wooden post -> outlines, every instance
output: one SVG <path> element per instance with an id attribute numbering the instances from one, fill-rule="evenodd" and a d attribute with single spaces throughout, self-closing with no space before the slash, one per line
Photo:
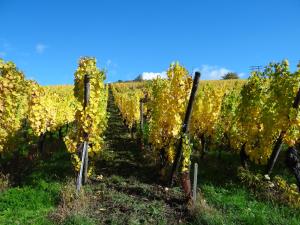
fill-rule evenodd
<path id="1" fill-rule="evenodd" d="M 193 200 L 195 204 L 196 200 L 196 193 L 197 195 L 196 191 L 197 189 L 197 185 L 198 169 L 198 165 L 196 162 L 194 165 L 194 172 L 193 187 Z"/>
<path id="2" fill-rule="evenodd" d="M 269 175 L 270 175 L 273 169 L 278 157 L 281 150 L 283 141 L 283 137 L 285 133 L 282 131 L 280 134 L 280 135 L 276 141 L 276 142 L 273 148 L 272 153 L 269 160 L 268 159 L 267 169 L 266 173 Z"/>
<path id="3" fill-rule="evenodd" d="M 77 180 L 77 185 L 76 189 L 78 193 L 79 192 L 82 184 L 86 184 L 87 180 L 88 164 L 88 134 L 86 133 L 84 133 L 84 142 L 82 151 L 81 164 L 81 165 Z M 84 103 L 83 105 L 84 111 L 89 104 L 90 92 L 90 79 L 89 75 L 85 75 L 84 78 Z"/>
<path id="4" fill-rule="evenodd" d="M 86 141 L 84 142 L 86 147 L 85 148 L 85 152 L 84 165 L 83 163 L 84 167 L 84 171 L 83 182 L 82 180 L 84 186 L 87 182 L 88 174 L 88 142 Z"/>
<path id="5" fill-rule="evenodd" d="M 82 184 L 82 180 L 83 170 L 85 160 L 86 150 L 86 144 L 88 143 L 84 142 L 83 149 L 82 153 L 81 162 L 80 170 L 78 175 L 76 188 L 77 192 L 79 192 Z"/>
<path id="6" fill-rule="evenodd" d="M 46 133 L 42 133 L 39 137 L 38 145 L 39 151 L 41 156 L 43 157 L 44 152 L 44 148 L 46 136 Z"/>
<path id="7" fill-rule="evenodd" d="M 201 143 L 201 148 L 202 146 L 201 153 L 201 159 L 204 159 L 205 154 L 207 153 L 206 144 L 206 139 L 204 134 L 203 133 L 200 137 Z"/>
<path id="8" fill-rule="evenodd" d="M 62 127 L 60 127 L 58 133 L 59 131 L 59 140 L 63 140 Z"/>
<path id="9" fill-rule="evenodd" d="M 89 75 L 85 75 L 84 80 L 84 111 L 89 104 L 90 96 L 90 79 Z M 85 145 L 86 146 L 85 149 L 86 152 L 83 165 L 84 165 L 84 169 L 83 184 L 86 184 L 87 180 L 88 168 L 88 134 L 86 133 L 84 133 Z"/>
<path id="10" fill-rule="evenodd" d="M 276 162 L 280 152 L 282 148 L 283 139 L 286 131 L 281 131 L 280 135 L 276 141 L 269 160 L 268 161 L 267 170 L 266 168 L 266 173 L 270 175 L 272 172 L 274 166 Z M 296 96 L 293 104 L 293 108 L 298 109 L 300 102 L 300 87 Z"/>
<path id="11" fill-rule="evenodd" d="M 84 78 L 84 109 L 89 105 L 90 91 L 90 77 L 89 75 L 85 75 Z"/>
<path id="12" fill-rule="evenodd" d="M 247 155 L 245 150 L 246 146 L 246 143 L 244 143 L 241 148 L 240 153 L 240 157 L 241 163 L 244 169 L 248 169 L 248 161 L 247 161 L 249 157 Z"/>
<path id="13" fill-rule="evenodd" d="M 300 191 L 300 158 L 297 149 L 294 147 L 289 147 L 286 153 L 286 164 L 290 170 L 294 175 L 296 179 L 299 193 Z"/>
<path id="14" fill-rule="evenodd" d="M 143 116 L 143 102 L 144 101 L 140 100 L 140 128 L 142 133 L 143 131 L 143 123 L 144 125 Z"/>
<path id="15" fill-rule="evenodd" d="M 140 138 L 139 136 L 140 140 L 140 145 L 142 151 L 144 148 L 144 136 L 143 132 L 144 126 L 143 109 L 143 100 L 140 100 Z"/>
<path id="16" fill-rule="evenodd" d="M 189 125 L 189 123 L 191 116 L 193 104 L 196 94 L 198 87 L 200 76 L 201 75 L 200 72 L 196 72 L 195 75 L 192 88 L 191 93 L 188 104 L 187 110 L 185 115 L 184 122 L 182 126 L 182 132 L 181 130 L 182 136 L 180 140 L 176 153 L 174 161 L 172 168 L 170 177 L 169 181 L 169 185 L 172 187 L 176 172 L 177 171 L 181 160 L 182 154 L 182 140 L 184 135 L 188 133 Z M 183 183 L 189 182 L 188 189 L 190 189 L 190 181 L 189 174 L 185 174 L 185 180 L 187 180 Z M 192 193 L 186 193 L 189 195 Z M 191 190 L 188 191 L 191 192 Z"/>
<path id="17" fill-rule="evenodd" d="M 299 107 L 300 101 L 300 87 L 299 89 L 293 104 L 293 108 L 297 109 Z"/>

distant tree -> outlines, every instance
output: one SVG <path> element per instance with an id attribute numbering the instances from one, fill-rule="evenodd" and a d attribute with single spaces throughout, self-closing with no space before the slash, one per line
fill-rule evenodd
<path id="1" fill-rule="evenodd" d="M 223 76 L 222 77 L 223 80 L 234 79 L 239 79 L 239 77 L 237 73 L 233 72 L 229 72 Z"/>
<path id="2" fill-rule="evenodd" d="M 143 81 L 143 77 L 142 74 L 138 75 L 134 80 L 135 81 Z"/>
<path id="3" fill-rule="evenodd" d="M 122 80 L 119 80 L 117 81 L 118 83 L 123 82 Z"/>

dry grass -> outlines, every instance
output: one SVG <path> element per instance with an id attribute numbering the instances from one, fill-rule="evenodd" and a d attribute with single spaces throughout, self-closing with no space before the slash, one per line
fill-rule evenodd
<path id="1" fill-rule="evenodd" d="M 75 215 L 87 215 L 88 211 L 89 208 L 92 203 L 92 199 L 90 197 L 82 187 L 79 193 L 76 192 L 76 187 L 73 181 L 68 181 L 63 187 L 60 192 L 60 201 L 58 206 L 56 210 L 49 215 L 51 220 L 54 221 L 59 224 L 66 220 L 66 219 L 71 217 Z"/>
<path id="2" fill-rule="evenodd" d="M 224 220 L 223 222 L 222 216 L 223 218 L 222 212 L 219 211 L 211 205 L 208 204 L 204 197 L 202 193 L 201 192 L 197 194 L 196 202 L 194 204 L 190 204 L 189 209 L 189 211 L 193 219 L 193 224 L 209 225 L 214 224 L 223 224 Z"/>
<path id="3" fill-rule="evenodd" d="M 214 214 L 218 211 L 217 210 L 210 206 L 205 199 L 202 193 L 197 193 L 197 195 L 196 202 L 192 204 L 189 204 L 189 210 L 191 214 L 191 215 L 196 216 L 200 213 L 198 212 L 204 212 L 208 214 Z"/>
<path id="4" fill-rule="evenodd" d="M 6 190 L 10 187 L 9 180 L 9 175 L 4 175 L 4 174 L 0 172 L 0 192 L 2 192 Z"/>

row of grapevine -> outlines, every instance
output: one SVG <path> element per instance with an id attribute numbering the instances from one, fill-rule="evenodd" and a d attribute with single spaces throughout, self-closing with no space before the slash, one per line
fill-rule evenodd
<path id="1" fill-rule="evenodd" d="M 38 136 L 43 135 L 47 132 L 53 133 L 58 131 L 64 126 L 73 122 L 75 118 L 74 116 L 76 107 L 75 99 L 72 93 L 71 87 L 67 87 L 61 88 L 57 90 L 51 87 L 43 87 L 35 83 L 30 87 L 29 100 L 28 102 L 29 106 L 28 119 L 29 123 L 34 135 Z"/>
<path id="2" fill-rule="evenodd" d="M 113 85 L 112 86 L 112 93 L 114 97 L 116 103 L 120 111 L 125 124 L 131 129 L 136 126 L 139 122 L 140 118 L 140 101 L 144 98 L 145 92 L 145 84 L 141 82 L 136 82 L 132 83 L 117 83 Z"/>
<path id="3" fill-rule="evenodd" d="M 78 171 L 81 165 L 79 157 L 77 153 L 85 140 L 89 143 L 89 157 L 92 159 L 96 159 L 99 155 L 100 152 L 103 147 L 103 137 L 107 124 L 107 112 L 106 108 L 107 106 L 108 90 L 104 83 L 105 75 L 104 71 L 99 70 L 96 66 L 96 60 L 93 58 L 82 58 L 79 63 L 79 66 L 75 74 L 75 80 L 74 93 L 78 106 L 75 113 L 75 119 L 71 130 L 65 138 L 65 142 L 69 151 L 71 152 L 75 161 L 76 170 Z M 84 81 L 85 75 L 89 75 L 90 88 L 89 89 L 89 102 L 85 107 L 84 92 Z M 93 168 L 91 165 L 89 168 L 89 173 L 91 173 Z"/>
<path id="4" fill-rule="evenodd" d="M 234 91 L 224 98 L 224 103 L 222 106 L 230 117 L 230 119 L 225 127 L 221 122 L 221 131 L 227 128 L 227 132 L 219 132 L 219 137 L 227 138 L 230 143 L 232 149 L 240 150 L 243 145 L 247 154 L 251 160 L 258 164 L 266 164 L 272 153 L 274 144 L 282 132 L 284 132 L 284 143 L 288 146 L 294 146 L 299 139 L 299 133 L 300 129 L 299 124 L 300 120 L 300 116 L 298 108 L 293 107 L 294 102 L 300 87 L 300 72 L 299 70 L 294 73 L 290 73 L 287 60 L 281 63 L 271 64 L 262 72 L 257 72 L 253 73 L 241 90 L 240 95 L 236 96 Z M 224 120 L 226 114 L 221 118 Z"/>
<path id="5" fill-rule="evenodd" d="M 143 107 L 147 109 L 147 120 L 149 127 L 149 142 L 157 154 L 162 160 L 162 164 L 172 164 L 174 157 L 176 144 L 181 135 L 180 132 L 192 84 L 192 79 L 187 70 L 178 63 L 171 65 L 167 72 L 168 79 L 157 78 L 150 83 L 141 87 L 142 82 L 137 89 L 130 83 L 116 83 L 112 85 L 115 101 L 120 110 L 124 120 L 130 117 L 135 119 L 130 120 L 130 126 L 139 124 L 140 116 L 140 105 L 139 101 L 146 96 L 147 100 Z M 190 130 L 193 136 L 200 138 L 203 134 L 209 136 L 216 132 L 216 125 L 218 121 L 223 96 L 233 90 L 240 90 L 245 81 L 200 81 L 200 89 L 196 97 Z M 140 95 L 142 90 L 145 95 Z"/>
<path id="6" fill-rule="evenodd" d="M 26 80 L 23 73 L 17 69 L 14 63 L 10 62 L 5 62 L 2 60 L 0 60 L 0 154 L 10 153 L 10 150 L 19 148 L 20 144 L 24 136 L 24 132 L 22 128 L 27 126 L 24 120 L 27 116 L 29 106 L 28 102 L 28 98 L 30 91 L 30 87 L 34 82 Z"/>
<path id="7" fill-rule="evenodd" d="M 167 72 L 168 79 L 163 79 L 159 78 L 153 81 L 151 89 L 150 100 L 148 104 L 151 109 L 151 116 L 149 122 L 149 141 L 151 144 L 153 149 L 161 160 L 161 165 L 162 169 L 161 172 L 164 177 L 165 174 L 165 168 L 172 163 L 174 159 L 176 146 L 177 142 L 181 136 L 181 129 L 192 85 L 192 79 L 187 70 L 177 63 L 171 65 Z M 183 160 L 184 164 L 181 170 L 185 170 L 187 165 L 186 160 Z M 185 156 L 188 152 L 184 152 Z"/>
<path id="8" fill-rule="evenodd" d="M 281 138 L 283 146 L 294 146 L 298 143 L 300 136 L 300 112 L 294 102 L 300 87 L 300 66 L 296 72 L 290 72 L 287 60 L 280 63 L 270 63 L 263 72 L 253 72 L 248 80 L 214 81 L 201 82 L 194 105 L 190 126 L 190 136 L 194 144 L 200 143 L 203 150 L 208 143 L 212 147 L 225 148 L 237 153 L 241 152 L 252 161 L 257 164 L 267 164 L 275 149 L 276 142 Z M 149 142 L 156 155 L 161 159 L 162 166 L 166 168 L 173 163 L 176 147 L 181 136 L 181 129 L 186 108 L 191 89 L 192 80 L 187 70 L 177 63 L 171 65 L 167 72 L 168 79 L 156 78 L 147 88 L 148 101 L 146 105 L 150 114 L 148 118 L 149 134 Z M 186 147 L 183 153 L 181 170 L 186 171 L 190 165 L 190 148 Z M 139 103 L 136 99 L 133 106 L 136 116 L 134 122 L 138 123 Z M 133 101 L 132 94 L 123 97 L 123 102 Z M 130 110 L 125 105 L 122 109 L 122 115 L 126 115 Z M 138 90 L 130 90 L 133 93 Z"/>
<path id="9" fill-rule="evenodd" d="M 104 84 L 105 74 L 96 67 L 96 60 L 93 58 L 82 58 L 79 63 L 79 66 L 75 74 L 75 86 L 41 86 L 34 81 L 30 80 L 26 80 L 24 74 L 18 69 L 14 63 L 0 60 L 0 150 L 1 158 L 10 157 L 14 157 L 14 155 L 21 155 L 26 156 L 35 144 L 43 140 L 46 134 L 57 134 L 65 142 L 67 149 L 72 155 L 74 166 L 77 171 L 80 163 L 78 157 L 83 139 L 88 138 L 90 150 L 90 156 L 93 160 L 98 156 L 103 144 L 103 133 L 106 129 L 107 119 L 106 110 L 108 91 Z M 90 76 L 90 105 L 85 109 L 83 109 L 83 78 L 86 73 Z M 88 137 L 84 137 L 83 133 L 88 134 Z"/>

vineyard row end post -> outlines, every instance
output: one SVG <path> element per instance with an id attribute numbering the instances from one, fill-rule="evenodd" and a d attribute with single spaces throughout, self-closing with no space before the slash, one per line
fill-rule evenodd
<path id="1" fill-rule="evenodd" d="M 84 133 L 84 140 L 82 152 L 81 163 L 80 170 L 78 175 L 76 188 L 77 192 L 79 192 L 82 184 L 86 184 L 87 180 L 88 166 L 88 135 L 89 137 L 88 133 Z M 89 105 L 90 95 L 90 77 L 89 75 L 85 75 L 84 78 L 84 102 L 83 107 L 85 111 L 87 109 L 85 108 Z"/>
<path id="2" fill-rule="evenodd" d="M 172 186 L 174 181 L 175 175 L 178 170 L 181 161 L 182 155 L 182 148 L 183 136 L 187 134 L 189 129 L 189 124 L 192 112 L 193 105 L 198 87 L 199 81 L 201 75 L 200 72 L 195 72 L 194 81 L 193 79 L 193 84 L 189 100 L 184 120 L 181 133 L 182 133 L 182 138 L 180 139 L 178 147 L 176 153 L 169 180 L 169 185 Z M 185 172 L 187 173 L 182 174 L 183 188 L 185 189 L 186 195 L 190 197 L 191 195 L 191 184 L 189 175 L 189 171 Z"/>

